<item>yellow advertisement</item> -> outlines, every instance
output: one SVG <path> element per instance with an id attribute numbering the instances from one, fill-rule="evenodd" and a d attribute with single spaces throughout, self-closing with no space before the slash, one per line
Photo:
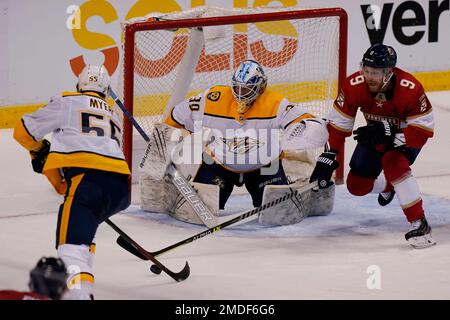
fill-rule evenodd
<path id="1" fill-rule="evenodd" d="M 66 22 L 72 30 L 73 38 L 81 49 L 96 50 L 102 53 L 104 57 L 104 65 L 112 76 L 117 70 L 120 58 L 120 44 L 110 35 L 89 30 L 88 26 L 89 18 L 100 17 L 106 25 L 120 19 L 119 14 L 111 2 L 102 0 L 93 0 L 85 2 L 79 6 L 73 6 L 69 7 L 71 14 Z M 140 0 L 132 4 L 125 15 L 124 20 L 145 16 L 151 13 L 166 13 L 184 10 L 177 1 L 171 0 L 162 2 Z M 180 52 L 179 47 L 186 47 L 187 41 L 184 35 L 175 36 L 172 46 L 179 50 L 171 50 L 167 56 L 157 61 L 146 60 L 146 63 L 152 66 L 145 66 L 140 70 L 160 70 L 142 72 L 141 76 L 150 77 L 159 77 L 170 72 L 177 65 L 171 65 L 169 70 L 164 60 L 180 61 L 172 57 L 170 52 Z M 282 30 L 276 24 L 284 24 L 287 38 L 284 49 L 276 54 L 283 56 L 288 52 L 290 56 L 294 52 L 291 48 L 296 46 L 294 38 L 296 38 L 295 29 L 289 26 L 289 22 L 285 21 L 273 22 L 275 30 Z M 78 75 L 87 63 L 83 55 L 73 56 L 69 62 L 74 75 Z M 233 8 L 246 8 L 250 5 L 247 0 L 233 0 Z M 257 53 L 264 51 L 263 44 L 261 41 L 251 44 L 251 51 Z M 297 0 L 282 0 L 276 1 L 276 5 L 291 6 L 297 5 Z M 246 24 L 234 26 L 236 37 L 246 32 Z M 251 3 L 252 7 L 268 5 L 273 1 L 269 0 L 256 0 Z M 261 60 L 261 64 L 273 67 L 270 62 L 278 59 L 271 59 L 269 55 L 262 53 L 259 57 L 267 57 L 265 62 Z M 205 5 L 205 0 L 190 0 L 191 8 Z M 271 26 L 267 24 L 263 24 L 260 31 L 269 34 L 273 32 Z M 200 59 L 224 59 L 224 56 L 209 56 L 203 55 Z M 216 71 L 214 70 L 202 69 L 197 72 Z M 246 56 L 245 52 L 238 52 L 237 55 Z M 207 65 L 200 62 L 199 65 Z M 289 55 L 285 59 L 289 60 Z"/>

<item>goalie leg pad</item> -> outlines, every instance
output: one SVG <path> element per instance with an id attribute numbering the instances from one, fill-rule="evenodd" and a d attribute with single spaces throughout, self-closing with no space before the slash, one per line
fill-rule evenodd
<path id="1" fill-rule="evenodd" d="M 198 195 L 214 216 L 218 217 L 219 207 L 219 186 L 211 184 L 206 184 L 193 182 L 192 184 Z M 186 222 L 195 224 L 204 225 L 204 224 L 199 217 L 192 208 L 188 201 L 182 197 L 182 195 L 178 193 L 173 210 L 171 210 L 170 215 L 179 220 Z M 203 205 L 199 203 L 198 205 Z"/>
<path id="2" fill-rule="evenodd" d="M 145 211 L 160 213 L 164 213 L 168 214 L 172 211 L 176 204 L 177 197 L 180 195 L 176 187 L 175 187 L 168 176 L 164 177 L 162 181 L 156 180 L 149 176 L 142 175 L 140 179 L 141 203 L 141 208 Z"/>
<path id="3" fill-rule="evenodd" d="M 308 216 L 316 216 L 329 214 L 333 210 L 335 188 L 334 184 L 327 188 L 313 191 L 314 186 L 307 187 L 308 180 L 301 179 L 292 184 L 280 186 L 270 185 L 265 187 L 264 194 L 263 203 L 267 203 L 295 190 L 298 190 L 298 194 L 290 199 L 284 201 L 273 207 L 261 212 L 259 216 L 259 221 L 261 224 L 274 225 L 288 225 L 298 223 Z"/>
<path id="4" fill-rule="evenodd" d="M 168 167 L 172 162 L 172 154 L 176 153 L 175 148 L 180 145 L 179 143 L 182 139 L 182 131 L 161 123 L 157 123 L 150 137 L 150 141 L 147 146 L 139 166 L 143 173 L 155 180 L 162 180 L 166 173 Z"/>
<path id="5" fill-rule="evenodd" d="M 312 190 L 309 200 L 309 204 L 307 207 L 307 216 L 322 216 L 327 215 L 332 212 L 334 203 L 335 191 L 335 183 L 326 188 L 316 190 Z"/>
<path id="6" fill-rule="evenodd" d="M 261 212 L 258 217 L 259 223 L 267 225 L 288 225 L 297 223 L 303 220 L 307 214 L 307 210 L 305 204 L 307 203 L 310 196 L 310 190 L 307 190 L 291 198 L 281 202 L 274 206 Z M 270 202 L 296 190 L 300 187 L 305 185 L 308 181 L 303 181 L 288 185 L 269 185 L 265 186 L 263 197 L 263 204 Z"/>

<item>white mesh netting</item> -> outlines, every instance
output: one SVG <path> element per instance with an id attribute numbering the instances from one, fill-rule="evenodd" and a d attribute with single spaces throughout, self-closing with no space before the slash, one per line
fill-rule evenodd
<path id="1" fill-rule="evenodd" d="M 301 104 L 316 116 L 326 116 L 337 93 L 339 65 L 339 17 L 335 16 L 312 18 L 304 18 L 300 15 L 288 16 L 292 12 L 300 8 L 284 8 L 228 9 L 210 7 L 198 7 L 190 10 L 161 15 L 155 20 L 173 20 L 212 17 L 235 16 L 283 11 L 290 19 L 251 23 L 245 19 L 233 24 L 186 29 L 181 22 L 176 29 L 139 31 L 135 35 L 134 66 L 133 71 L 125 66 L 121 77 L 120 92 L 128 85 L 125 80 L 131 73 L 134 80 L 133 94 L 134 116 L 146 132 L 151 132 L 154 123 L 162 121 L 163 117 L 177 102 L 215 85 L 230 85 L 233 71 L 244 59 L 253 59 L 261 63 L 268 77 L 268 86 L 280 92 L 293 103 Z M 288 173 L 295 176 L 308 175 L 318 151 L 311 151 L 306 153 L 290 153 L 286 158 L 293 161 L 286 161 Z M 145 144 L 136 132 L 133 136 L 133 169 L 139 161 Z M 152 20 L 148 24 L 159 23 L 149 16 L 123 23 L 124 28 L 134 23 Z M 309 163 L 306 168 L 301 168 L 299 161 Z M 125 40 L 124 46 L 134 45 L 131 41 Z"/>

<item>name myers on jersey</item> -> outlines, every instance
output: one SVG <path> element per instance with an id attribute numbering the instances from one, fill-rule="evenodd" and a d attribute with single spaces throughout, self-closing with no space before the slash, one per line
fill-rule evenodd
<path id="1" fill-rule="evenodd" d="M 110 107 L 108 103 L 99 99 L 94 98 L 90 98 L 90 100 L 89 107 L 93 108 L 97 110 L 104 110 L 109 112 L 112 113 L 113 111 Z"/>

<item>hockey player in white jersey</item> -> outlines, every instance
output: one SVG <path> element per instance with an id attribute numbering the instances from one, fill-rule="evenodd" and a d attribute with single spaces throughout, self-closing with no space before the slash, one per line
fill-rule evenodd
<path id="1" fill-rule="evenodd" d="M 239 65 L 232 77 L 232 86 L 214 86 L 197 95 L 176 105 L 165 120 L 165 124 L 178 128 L 183 128 L 194 134 L 198 128 L 212 128 L 212 136 L 203 153 L 203 161 L 196 173 L 193 182 L 219 186 L 219 208 L 223 209 L 235 186 L 245 186 L 252 198 L 253 204 L 256 208 L 262 204 L 264 188 L 268 185 L 287 185 L 288 181 L 282 166 L 283 149 L 280 145 L 279 135 L 283 133 L 300 133 L 304 136 L 303 145 L 298 145 L 298 149 L 323 147 L 327 140 L 326 120 L 316 118 L 298 105 L 291 103 L 279 93 L 267 88 L 267 77 L 261 65 L 253 60 L 246 60 Z"/>
<path id="2" fill-rule="evenodd" d="M 52 97 L 48 105 L 31 114 L 24 115 L 14 130 L 14 138 L 31 153 L 34 170 L 47 176 L 57 191 L 65 195 L 64 201 L 59 210 L 56 235 L 56 246 L 58 255 L 65 263 L 72 273 L 68 283 L 70 299 L 92 299 L 94 278 L 93 271 L 94 238 L 98 225 L 111 216 L 129 206 L 128 183 L 130 172 L 121 148 L 121 137 L 122 125 L 118 114 L 106 101 L 109 92 L 110 78 L 104 66 L 87 65 L 78 77 L 77 92 L 65 92 L 61 95 Z M 49 134 L 51 143 L 43 138 Z"/>

